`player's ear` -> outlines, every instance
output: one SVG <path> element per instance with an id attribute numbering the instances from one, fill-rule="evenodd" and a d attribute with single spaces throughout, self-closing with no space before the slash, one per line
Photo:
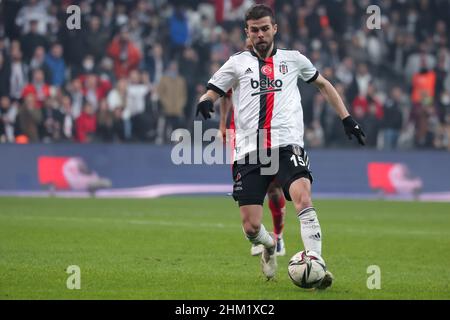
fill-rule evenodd
<path id="1" fill-rule="evenodd" d="M 277 32 L 277 24 L 275 24 L 273 25 L 274 31 L 274 36 Z"/>
<path id="2" fill-rule="evenodd" d="M 249 33 L 249 31 L 247 27 L 246 26 L 245 31 L 247 38 L 250 38 Z"/>

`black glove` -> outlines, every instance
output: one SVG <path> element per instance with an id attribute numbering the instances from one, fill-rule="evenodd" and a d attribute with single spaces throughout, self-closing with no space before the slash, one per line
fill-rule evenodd
<path id="1" fill-rule="evenodd" d="M 206 99 L 198 103 L 196 112 L 196 116 L 198 116 L 199 113 L 201 113 L 205 120 L 211 118 L 210 112 L 214 112 L 214 106 L 212 101 L 208 99 Z"/>
<path id="2" fill-rule="evenodd" d="M 352 137 L 350 136 L 354 135 L 357 139 L 360 145 L 365 145 L 365 138 L 364 140 L 365 135 L 362 129 L 358 123 L 350 116 L 348 116 L 342 120 L 344 127 L 345 133 L 351 141 Z"/>

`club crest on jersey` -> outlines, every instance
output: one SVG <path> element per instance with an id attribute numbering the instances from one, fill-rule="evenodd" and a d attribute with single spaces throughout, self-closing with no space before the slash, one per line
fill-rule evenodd
<path id="1" fill-rule="evenodd" d="M 288 67 L 286 62 L 285 61 L 281 61 L 283 62 L 280 62 L 279 68 L 279 72 L 283 74 L 283 75 L 287 73 L 288 73 Z"/>
<path id="2" fill-rule="evenodd" d="M 264 75 L 268 76 L 272 74 L 273 71 L 271 66 L 269 65 L 265 65 L 261 67 L 261 71 Z"/>

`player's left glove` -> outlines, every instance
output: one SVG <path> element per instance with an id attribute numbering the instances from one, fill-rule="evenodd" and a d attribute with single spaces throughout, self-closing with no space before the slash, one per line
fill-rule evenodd
<path id="1" fill-rule="evenodd" d="M 197 108 L 196 115 L 197 117 L 199 113 L 201 113 L 205 120 L 211 118 L 210 112 L 214 112 L 214 106 L 212 101 L 208 99 L 206 99 L 198 103 Z"/>
<path id="2" fill-rule="evenodd" d="M 350 116 L 348 116 L 342 120 L 344 127 L 345 132 L 349 139 L 351 140 L 353 134 L 357 139 L 360 145 L 365 145 L 365 138 L 364 140 L 365 135 L 362 129 L 358 123 Z"/>

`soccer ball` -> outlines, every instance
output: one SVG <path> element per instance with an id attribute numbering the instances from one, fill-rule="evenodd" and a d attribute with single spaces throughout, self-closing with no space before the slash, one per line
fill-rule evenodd
<path id="1" fill-rule="evenodd" d="M 319 285 L 321 281 L 324 277 L 326 273 L 326 266 L 324 260 L 316 253 L 313 251 L 308 250 L 304 251 L 301 251 L 297 253 L 290 259 L 288 267 L 288 274 L 293 283 L 298 286 L 305 289 L 313 288 Z"/>

